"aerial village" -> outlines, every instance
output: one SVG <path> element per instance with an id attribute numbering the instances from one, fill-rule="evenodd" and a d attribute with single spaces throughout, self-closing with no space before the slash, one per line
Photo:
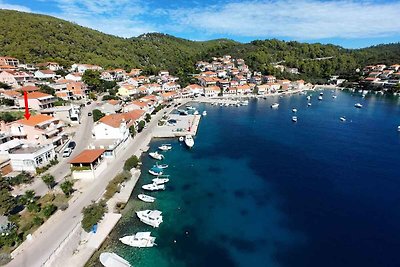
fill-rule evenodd
<path id="1" fill-rule="evenodd" d="M 136 133 L 140 133 L 151 121 L 158 120 L 154 128 L 163 128 L 163 123 L 158 123 L 173 110 L 190 101 L 208 102 L 213 99 L 232 99 L 246 97 L 264 97 L 275 94 L 300 92 L 314 87 L 302 81 L 278 80 L 274 76 L 250 71 L 244 60 L 225 55 L 219 58 L 212 58 L 211 62 L 196 62 L 198 73 L 193 75 L 193 81 L 198 81 L 181 89 L 179 78 L 171 75 L 168 70 L 159 71 L 157 75 L 144 76 L 141 69 L 132 69 L 128 71 L 121 69 L 104 70 L 101 66 L 74 63 L 68 69 L 55 62 L 47 62 L 34 65 L 22 63 L 14 57 L 0 57 L 0 101 L 1 105 L 0 140 L 0 167 L 1 175 L 7 184 L 2 190 L 9 191 L 12 197 L 25 200 L 23 207 L 30 208 L 11 212 L 11 206 L 6 206 L 1 210 L 0 223 L 1 246 L 10 252 L 16 248 L 23 240 L 31 238 L 31 234 L 50 216 L 58 209 L 66 209 L 73 190 L 74 181 L 95 181 L 108 169 L 114 169 L 117 174 L 118 158 L 136 138 Z M 102 81 L 115 82 L 114 97 L 107 98 L 111 91 L 95 94 L 82 79 L 86 71 L 97 71 Z M 56 205 L 58 193 L 50 199 L 51 205 L 39 205 L 35 200 L 45 198 L 55 188 L 67 197 Z M 294 73 L 299 70 L 277 65 L 280 70 Z M 47 211 L 47 216 L 41 217 L 41 210 Z M 5 238 L 9 235 L 19 234 L 19 237 Z"/>

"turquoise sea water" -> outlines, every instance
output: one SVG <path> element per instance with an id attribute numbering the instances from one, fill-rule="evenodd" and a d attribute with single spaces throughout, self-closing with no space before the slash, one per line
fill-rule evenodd
<path id="1" fill-rule="evenodd" d="M 249 106 L 235 107 L 223 107 L 200 104 L 194 104 L 200 111 L 207 110 L 208 115 L 202 119 L 193 149 L 189 150 L 176 140 L 156 140 L 152 142 L 150 151 L 154 151 L 161 143 L 172 143 L 172 151 L 164 152 L 166 158 L 163 162 L 171 166 L 164 172 L 172 176 L 165 191 L 148 193 L 158 199 L 152 204 L 140 202 L 136 197 L 141 192 L 142 185 L 150 182 L 153 177 L 146 172 L 156 162 L 145 153 L 143 157 L 142 175 L 133 193 L 126 209 L 126 214 L 111 235 L 112 243 L 108 248 L 131 262 L 133 266 L 305 266 L 400 266 L 398 254 L 400 247 L 400 134 L 396 131 L 400 122 L 400 99 L 395 97 L 369 95 L 363 100 L 360 95 L 337 91 L 337 99 L 332 98 L 332 92 L 325 90 L 324 101 L 316 101 L 318 92 L 313 92 L 312 107 L 307 107 L 306 96 L 299 95 L 271 98 L 264 100 L 251 100 Z M 157 247 L 141 249 L 126 246 L 118 242 L 119 237 L 150 230 L 156 238 Z M 134 210 L 157 209 L 163 211 L 164 221 L 160 227 L 154 229 L 141 223 L 135 216 Z M 292 108 L 297 108 L 298 123 L 291 122 Z M 358 101 L 365 106 L 361 110 L 353 107 Z M 269 107 L 275 101 L 281 105 L 276 110 Z M 340 116 L 346 116 L 347 122 L 340 122 Z"/>

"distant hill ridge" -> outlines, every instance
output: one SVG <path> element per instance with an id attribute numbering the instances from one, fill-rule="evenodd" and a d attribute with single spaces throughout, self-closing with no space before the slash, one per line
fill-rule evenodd
<path id="1" fill-rule="evenodd" d="M 194 63 L 199 60 L 208 60 L 213 56 L 219 56 L 227 54 L 244 59 L 251 69 L 273 74 L 277 74 L 271 63 L 283 61 L 286 66 L 299 68 L 302 74 L 300 78 L 310 79 L 321 78 L 331 75 L 351 72 L 358 68 L 368 64 L 389 64 L 400 63 L 400 43 L 380 45 L 361 49 L 346 49 L 339 46 L 280 41 L 275 39 L 262 41 L 258 40 L 245 44 L 226 39 L 221 39 L 206 41 L 192 41 L 165 34 L 157 33 L 144 34 L 133 38 L 122 38 L 107 34 L 56 18 L 49 16 L 6 10 L 0 10 L 0 55 L 9 55 L 30 63 L 37 63 L 47 61 L 56 61 L 64 65 L 69 65 L 74 62 L 96 64 L 106 67 L 120 67 L 125 68 L 140 67 L 150 73 L 162 69 L 167 69 L 179 76 L 194 72 Z M 309 60 L 309 59 L 333 57 L 325 60 Z"/>

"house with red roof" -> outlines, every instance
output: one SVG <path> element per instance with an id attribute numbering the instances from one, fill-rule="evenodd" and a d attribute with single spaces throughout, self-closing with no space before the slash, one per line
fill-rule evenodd
<path id="1" fill-rule="evenodd" d="M 9 132 L 13 139 L 21 139 L 25 140 L 29 143 L 37 145 L 46 144 L 52 143 L 55 147 L 64 143 L 66 139 L 66 135 L 63 131 L 65 124 L 60 120 L 50 116 L 41 114 L 33 115 L 28 119 L 22 119 L 6 124 L 6 132 Z"/>
<path id="2" fill-rule="evenodd" d="M 30 93 L 27 93 L 28 103 L 28 105 L 30 109 L 39 110 L 48 108 L 53 107 L 56 100 L 54 96 L 45 93 L 39 92 L 34 92 Z M 21 108 L 26 106 L 25 105 L 24 97 L 20 97 L 18 100 L 18 103 Z"/>
<path id="3" fill-rule="evenodd" d="M 1 71 L 0 74 L 0 82 L 1 82 L 13 87 L 17 87 L 18 85 L 18 83 L 13 74 L 7 71 Z"/>
<path id="4" fill-rule="evenodd" d="M 206 97 L 217 97 L 221 92 L 221 88 L 217 86 L 211 86 L 209 87 L 205 87 L 204 89 L 204 93 Z"/>
<path id="5" fill-rule="evenodd" d="M 6 65 L 11 66 L 18 67 L 19 63 L 19 60 L 13 57 L 5 56 L 1 57 L 0 58 L 0 66 L 2 65 Z"/>
<path id="6" fill-rule="evenodd" d="M 49 70 L 56 71 L 63 69 L 62 65 L 61 67 L 57 62 L 43 62 L 45 63 L 40 63 L 36 65 L 39 68 L 45 68 Z"/>
<path id="7" fill-rule="evenodd" d="M 81 180 L 80 179 L 86 180 L 95 179 L 100 176 L 100 175 L 107 167 L 107 163 L 104 159 L 104 154 L 106 150 L 104 149 L 89 149 L 81 151 L 81 153 L 69 161 L 71 167 L 72 175 L 73 179 Z"/>
<path id="8" fill-rule="evenodd" d="M 132 111 L 123 113 L 106 115 L 98 121 L 95 124 L 92 132 L 95 139 L 112 139 L 119 140 L 123 142 L 129 138 L 129 127 L 133 125 L 136 126 L 137 121 L 141 120 L 146 112 L 142 110 L 134 110 Z"/>

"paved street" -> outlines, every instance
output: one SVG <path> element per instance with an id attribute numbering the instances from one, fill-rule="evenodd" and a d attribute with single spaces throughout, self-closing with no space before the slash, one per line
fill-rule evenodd
<path id="1" fill-rule="evenodd" d="M 12 254 L 14 258 L 7 266 L 14 267 L 31 267 L 42 266 L 49 258 L 73 229 L 81 220 L 81 210 L 92 202 L 98 200 L 102 195 L 107 184 L 117 173 L 121 172 L 124 163 L 127 158 L 145 148 L 151 138 L 153 128 L 157 126 L 158 121 L 164 114 L 163 110 L 155 116 L 144 131 L 136 136 L 128 145 L 107 168 L 98 179 L 88 184 L 79 197 L 75 202 L 71 203 L 67 210 L 57 214 L 42 226 L 39 230 L 35 232 L 34 237 L 32 241 L 26 241 Z M 173 109 L 171 107 L 168 111 Z"/>
<path id="2" fill-rule="evenodd" d="M 86 148 L 89 143 L 91 137 L 91 133 L 93 125 L 93 118 L 88 116 L 87 115 L 89 111 L 92 111 L 95 106 L 93 103 L 89 106 L 85 106 L 82 110 L 82 114 L 81 123 L 76 127 L 75 136 L 72 137 L 72 140 L 76 142 L 76 146 L 69 158 L 62 158 L 62 151 L 58 158 L 60 162 L 55 166 L 54 166 L 47 172 L 54 176 L 57 183 L 60 184 L 67 174 L 68 175 L 70 172 L 70 166 L 68 163 L 69 160 Z M 42 178 L 37 177 L 32 184 L 26 185 L 23 186 L 14 190 L 13 193 L 15 195 L 23 194 L 26 190 L 34 190 L 37 195 L 42 195 L 46 194 L 49 190 L 45 183 L 40 179 Z"/>

